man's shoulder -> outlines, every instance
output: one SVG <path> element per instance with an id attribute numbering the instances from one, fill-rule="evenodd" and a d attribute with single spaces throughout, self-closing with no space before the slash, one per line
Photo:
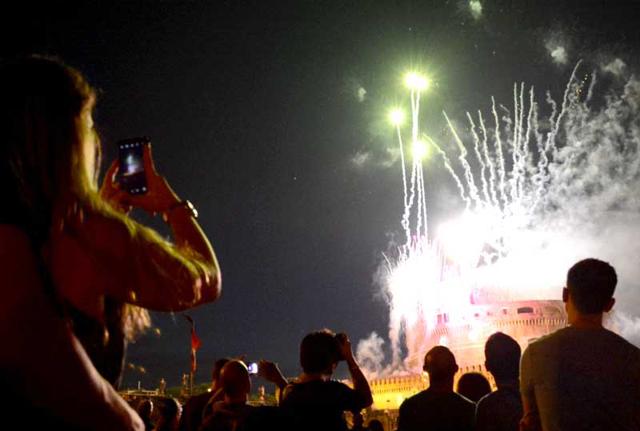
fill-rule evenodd
<path id="1" fill-rule="evenodd" d="M 406 407 L 410 407 L 424 404 L 432 401 L 437 402 L 442 402 L 434 400 L 447 400 L 444 402 L 449 403 L 456 404 L 464 408 L 464 407 L 475 408 L 475 403 L 459 394 L 454 392 L 442 394 L 437 394 L 433 393 L 427 389 L 420 392 L 406 399 L 402 404 Z"/>
<path id="2" fill-rule="evenodd" d="M 455 409 L 461 412 L 465 412 L 472 415 L 474 414 L 476 407 L 476 403 L 463 396 L 459 394 L 454 392 L 450 402 L 452 406 L 455 406 Z"/>
<path id="3" fill-rule="evenodd" d="M 534 353 L 545 352 L 551 350 L 555 350 L 566 343 L 567 340 L 573 338 L 573 335 L 570 327 L 566 327 L 557 330 L 549 334 L 530 340 L 527 346 L 523 351 L 523 355 L 530 355 Z"/>
<path id="4" fill-rule="evenodd" d="M 345 384 L 338 381 L 330 380 L 325 381 L 317 380 L 312 381 L 291 383 L 286 387 L 284 401 L 288 400 L 290 401 L 298 399 L 311 399 L 320 398 L 325 399 L 328 397 L 342 397 L 343 394 L 353 392 L 355 391 Z"/>
<path id="5" fill-rule="evenodd" d="M 540 346 L 544 346 L 553 343 L 566 337 L 570 335 L 570 327 L 565 327 L 550 333 L 534 339 L 530 341 L 529 346 L 536 348 Z"/>
<path id="6" fill-rule="evenodd" d="M 422 391 L 417 393 L 405 399 L 401 404 L 401 408 L 409 408 L 411 407 L 422 403 L 429 398 L 429 394 L 428 390 L 424 390 Z"/>
<path id="7" fill-rule="evenodd" d="M 558 330 L 554 332 L 531 341 L 526 350 L 531 350 L 538 351 L 553 348 L 553 346 L 563 345 L 568 341 L 589 340 L 595 343 L 610 344 L 623 349 L 640 353 L 640 349 L 621 336 L 612 331 L 605 328 L 591 329 L 586 330 L 582 329 L 577 329 L 569 326 Z"/>
<path id="8" fill-rule="evenodd" d="M 481 410 L 484 409 L 488 410 L 492 410 L 496 408 L 501 408 L 508 404 L 517 403 L 515 404 L 521 403 L 520 393 L 516 389 L 510 390 L 498 389 L 497 391 L 491 392 L 480 399 L 477 404 L 477 409 Z"/>
<path id="9" fill-rule="evenodd" d="M 455 402 L 462 405 L 475 407 L 475 403 L 469 399 L 459 394 L 454 392 L 452 398 Z"/>

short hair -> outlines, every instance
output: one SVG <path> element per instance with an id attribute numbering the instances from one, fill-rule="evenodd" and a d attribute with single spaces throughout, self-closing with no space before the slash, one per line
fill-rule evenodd
<path id="1" fill-rule="evenodd" d="M 518 379 L 519 375 L 519 366 L 521 354 L 521 348 L 517 341 L 508 335 L 501 332 L 496 332 L 487 339 L 484 350 L 487 370 L 491 372 L 496 381 L 501 381 Z"/>
<path id="2" fill-rule="evenodd" d="M 617 283 L 617 276 L 615 270 L 609 263 L 594 258 L 590 258 L 579 261 L 570 268 L 567 275 L 567 288 L 570 293 L 572 301 L 578 311 L 585 314 L 591 314 L 602 313 L 605 309 L 609 301 L 612 297 Z"/>
<path id="3" fill-rule="evenodd" d="M 469 372 L 462 375 L 458 381 L 457 388 L 458 393 L 468 399 L 476 403 L 484 396 L 491 392 L 491 386 L 488 380 L 483 374 L 476 372 Z"/>
<path id="4" fill-rule="evenodd" d="M 158 415 L 163 419 L 168 422 L 180 417 L 182 411 L 182 407 L 177 399 L 170 397 L 166 397 L 159 400 L 158 405 Z"/>
<path id="5" fill-rule="evenodd" d="M 250 393 L 251 387 L 250 376 L 246 365 L 241 360 L 230 360 L 222 368 L 220 374 L 220 379 L 221 385 L 225 394 L 232 397 L 240 396 Z"/>
<path id="6" fill-rule="evenodd" d="M 305 373 L 320 373 L 325 372 L 335 363 L 339 362 L 340 355 L 336 338 L 335 333 L 327 329 L 313 332 L 306 335 L 303 339 L 300 346 L 300 363 L 302 368 Z"/>
<path id="7" fill-rule="evenodd" d="M 451 351 L 446 346 L 435 346 L 426 353 L 424 360 L 424 369 L 429 375 L 430 381 L 441 381 L 453 377 L 458 369 L 455 357 Z"/>

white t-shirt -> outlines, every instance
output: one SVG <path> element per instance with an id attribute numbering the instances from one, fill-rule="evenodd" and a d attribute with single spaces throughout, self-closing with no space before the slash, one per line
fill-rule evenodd
<path id="1" fill-rule="evenodd" d="M 521 392 L 523 399 L 538 412 L 542 427 L 544 431 L 618 430 L 640 430 L 640 350 L 620 336 L 603 328 L 593 329 L 580 329 L 568 327 L 532 342 L 524 352 L 521 362 Z"/>

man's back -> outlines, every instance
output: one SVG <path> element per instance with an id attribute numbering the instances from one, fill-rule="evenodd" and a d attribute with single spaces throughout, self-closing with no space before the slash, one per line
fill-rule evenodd
<path id="1" fill-rule="evenodd" d="M 504 387 L 481 398 L 477 404 L 475 430 L 478 431 L 518 431 L 519 427 L 519 423 L 523 413 L 522 404 L 519 392 L 515 385 L 512 387 Z"/>
<path id="2" fill-rule="evenodd" d="M 612 332 L 605 329 L 581 329 L 567 327 L 532 343 L 523 354 L 521 369 L 521 390 L 525 400 L 535 400 L 543 430 L 640 430 L 640 350 Z"/>
<path id="3" fill-rule="evenodd" d="M 360 396 L 355 391 L 344 384 L 336 381 L 309 381 L 311 382 L 289 384 L 285 390 L 285 394 L 281 406 L 284 410 L 298 425 L 300 429 L 333 431 L 334 430 L 346 430 L 347 426 L 343 416 L 343 411 L 360 411 L 364 406 Z"/>
<path id="4" fill-rule="evenodd" d="M 464 431 L 473 429 L 475 404 L 469 400 L 453 392 L 436 392 L 431 389 L 427 389 L 405 400 L 400 407 L 398 427 L 398 431 L 412 431 L 416 430 L 429 431 Z"/>

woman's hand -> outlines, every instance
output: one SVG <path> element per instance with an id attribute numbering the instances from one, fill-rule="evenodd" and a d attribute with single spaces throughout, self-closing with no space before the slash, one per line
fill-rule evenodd
<path id="1" fill-rule="evenodd" d="M 123 212 L 128 213 L 132 207 L 140 208 L 151 214 L 161 213 L 167 210 L 180 201 L 180 199 L 170 186 L 165 178 L 158 174 L 155 168 L 152 157 L 150 144 L 143 146 L 143 162 L 147 186 L 147 191 L 145 194 L 133 195 L 122 189 L 120 185 L 117 181 L 118 165 L 118 160 L 114 161 L 107 171 L 102 185 L 100 189 L 100 196 L 114 207 Z"/>

